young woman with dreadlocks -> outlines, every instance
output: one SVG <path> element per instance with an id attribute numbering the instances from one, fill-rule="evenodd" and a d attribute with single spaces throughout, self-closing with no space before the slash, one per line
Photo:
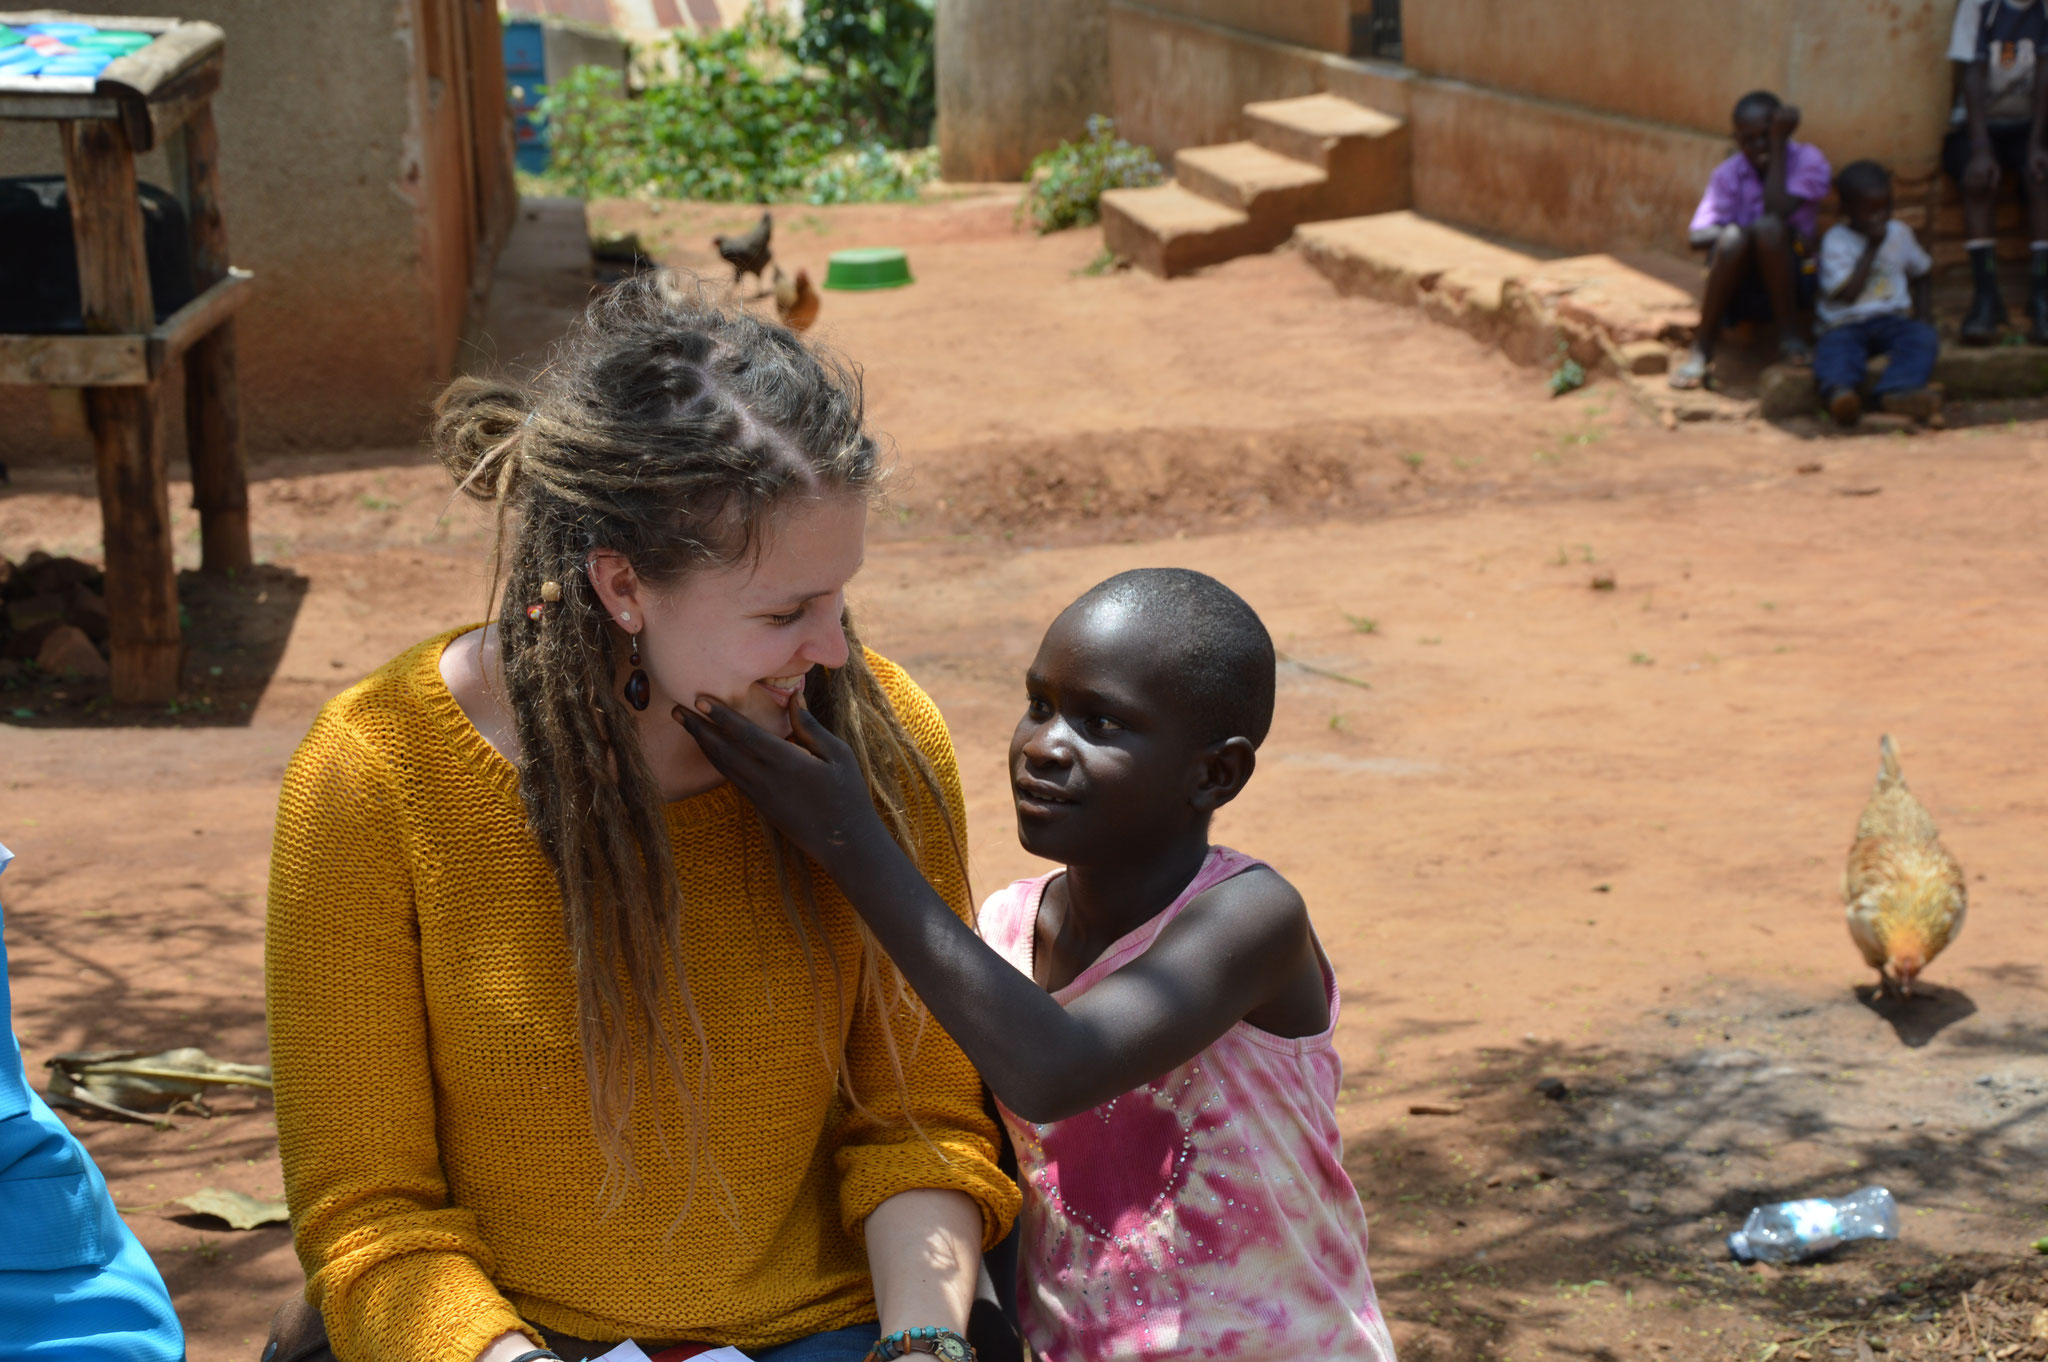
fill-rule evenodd
<path id="1" fill-rule="evenodd" d="M 981 1251 L 1004 1236 L 1019 1205 L 971 1067 L 881 955 L 834 884 L 758 818 L 671 717 L 676 704 L 707 693 L 784 732 L 793 693 L 853 748 L 893 835 L 964 917 L 969 908 L 958 771 L 938 710 L 901 670 L 861 646 L 844 604 L 881 470 L 854 376 L 769 323 L 709 305 L 648 274 L 602 297 L 530 387 L 462 379 L 440 399 L 434 441 L 462 490 L 499 508 L 495 622 L 432 637 L 327 704 L 289 767 L 280 803 L 269 900 L 267 986 L 280 1148 L 307 1301 L 280 1312 L 273 1357 L 485 1362 L 594 1357 L 627 1338 L 649 1349 L 732 1345 L 765 1362 L 850 1362 L 921 1352 L 959 1358 Z"/>

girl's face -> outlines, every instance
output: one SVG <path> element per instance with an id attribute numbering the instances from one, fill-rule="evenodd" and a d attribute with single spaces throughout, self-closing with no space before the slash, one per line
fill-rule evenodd
<path id="1" fill-rule="evenodd" d="M 838 668 L 847 662 L 848 650 L 842 625 L 846 586 L 863 562 L 866 502 L 854 494 L 835 492 L 791 502 L 768 517 L 756 555 L 728 567 L 697 570 L 662 588 L 631 576 L 630 589 L 606 591 L 606 582 L 618 584 L 621 558 L 602 554 L 592 562 L 593 579 L 616 620 L 621 609 L 630 610 L 639 632 L 641 663 L 652 685 L 648 715 L 667 717 L 675 704 L 692 705 L 700 695 L 712 695 L 778 736 L 790 733 L 787 705 L 812 667 Z"/>

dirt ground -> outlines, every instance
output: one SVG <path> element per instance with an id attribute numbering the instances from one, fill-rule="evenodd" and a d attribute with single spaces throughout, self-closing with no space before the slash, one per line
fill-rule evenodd
<path id="1" fill-rule="evenodd" d="M 1218 838 L 1272 860 L 1304 890 L 1342 983 L 1346 1155 L 1373 1224 L 1372 1262 L 1404 1359 L 1956 1357 L 2024 1340 L 2043 1298 L 2029 1241 L 2048 1232 L 2048 801 L 2038 769 L 2048 638 L 2048 427 L 1995 411 L 1959 412 L 1960 428 L 1910 437 L 1806 439 L 1762 425 L 1659 429 L 1606 383 L 1552 402 L 1535 374 L 1397 307 L 1341 297 L 1289 253 L 1242 260 L 1182 281 L 1087 271 L 1100 239 L 1017 235 L 997 197 L 932 206 L 780 212 L 780 255 L 813 271 L 842 244 L 906 244 L 920 282 L 896 293 L 827 294 L 818 336 L 864 366 L 874 424 L 897 441 L 902 473 L 855 590 L 865 633 L 936 696 L 959 744 L 982 891 L 1036 868 L 1014 843 L 1001 765 L 1024 665 L 1049 617 L 1086 585 L 1130 565 L 1183 564 L 1221 575 L 1260 608 L 1284 654 L 1278 718 L 1250 792 L 1220 822 Z M 415 449 L 258 461 L 252 499 L 263 569 L 231 585 L 184 579 L 195 630 L 187 693 L 172 712 L 124 713 L 83 689 L 45 683 L 0 694 L 0 835 L 20 856 L 4 881 L 17 1025 L 32 1074 L 59 1049 L 197 1044 L 226 1059 L 262 1057 L 262 903 L 275 786 L 321 702 L 414 640 L 480 613 L 485 527 Z M 174 1289 L 197 1362 L 252 1360 L 270 1311 L 299 1280 L 286 1229 L 228 1232 L 164 1203 L 207 1184 L 276 1196 L 281 1186 L 267 1101 L 231 1097 L 168 1130 L 73 1119 Z M 1880 1003 L 1841 923 L 1841 864 L 1886 731 L 1971 879 L 1970 923 L 1910 1004 Z M 1879 1183 L 1901 1200 L 1902 1238 L 1794 1269 L 1731 1265 L 1719 1241 L 1753 1203 Z M 99 552 L 84 469 L 32 467 L 0 491 L 0 552 Z M 675 264 L 709 262 L 708 233 L 750 220 L 732 209 L 600 204 L 594 218 Z M 533 363 L 535 351 L 508 326 L 480 362 Z M 565 286 L 527 281 L 528 330 Z"/>

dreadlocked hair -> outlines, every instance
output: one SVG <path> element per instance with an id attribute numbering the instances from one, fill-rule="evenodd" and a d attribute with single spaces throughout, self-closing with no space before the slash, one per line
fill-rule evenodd
<path id="1" fill-rule="evenodd" d="M 666 1070 L 688 1123 L 685 1150 L 694 1198 L 710 1084 L 710 1050 L 689 985 L 680 927 L 687 909 L 663 818 L 661 796 L 614 678 L 621 646 L 585 568 L 594 551 L 616 551 L 657 588 L 699 569 L 734 564 L 759 549 L 768 520 L 786 501 L 827 491 L 875 496 L 883 474 L 877 441 L 865 430 L 860 376 L 843 363 L 807 348 L 788 330 L 710 302 L 676 276 L 646 272 L 598 297 L 530 384 L 459 378 L 436 403 L 433 444 L 461 490 L 498 508 L 492 577 L 503 682 L 519 740 L 519 785 L 531 828 L 555 872 L 578 991 L 579 1040 L 612 1204 L 636 1181 L 633 1118 L 643 1082 L 652 1089 Z M 870 669 L 850 615 L 843 619 L 849 662 L 806 678 L 806 699 L 817 719 L 851 745 L 891 835 L 915 862 L 944 850 L 965 873 L 963 844 L 932 765 L 909 736 Z M 821 952 L 833 987 L 811 989 L 820 1051 L 843 1094 L 858 1108 L 843 1058 L 851 1014 L 804 856 L 764 822 L 778 890 L 816 986 Z M 863 927 L 857 1008 L 924 1011 Z M 922 818 L 935 808 L 949 847 L 920 846 Z M 672 1035 L 663 1004 L 674 988 L 689 1037 Z M 880 1027 L 899 1086 L 905 1072 L 891 1026 Z M 551 581 L 561 593 L 532 618 L 527 608 Z"/>

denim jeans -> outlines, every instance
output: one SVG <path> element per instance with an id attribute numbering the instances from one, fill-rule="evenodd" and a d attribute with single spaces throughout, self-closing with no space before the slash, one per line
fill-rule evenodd
<path id="1" fill-rule="evenodd" d="M 1814 365 L 1816 381 L 1823 395 L 1844 387 L 1856 388 L 1864 381 L 1870 358 L 1880 354 L 1889 355 L 1887 369 L 1872 387 L 1875 396 L 1924 388 L 1931 378 L 1940 342 L 1933 326 L 1902 314 L 1887 314 L 1827 329 L 1818 337 Z"/>
<path id="2" fill-rule="evenodd" d="M 879 1337 L 878 1326 L 869 1324 L 824 1332 L 764 1351 L 749 1354 L 758 1362 L 862 1362 Z"/>

